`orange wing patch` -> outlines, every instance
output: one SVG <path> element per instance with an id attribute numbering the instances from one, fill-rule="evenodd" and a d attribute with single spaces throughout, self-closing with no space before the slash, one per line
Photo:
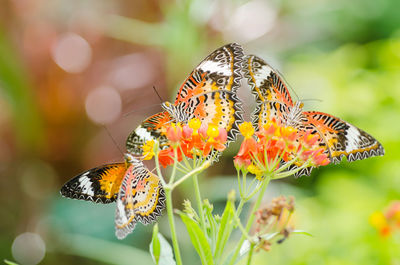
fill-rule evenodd
<path id="1" fill-rule="evenodd" d="M 114 163 L 91 169 L 75 177 L 64 184 L 60 191 L 62 196 L 70 198 L 91 201 L 98 203 L 110 203 L 116 200 L 123 177 L 126 170 L 126 163 Z"/>

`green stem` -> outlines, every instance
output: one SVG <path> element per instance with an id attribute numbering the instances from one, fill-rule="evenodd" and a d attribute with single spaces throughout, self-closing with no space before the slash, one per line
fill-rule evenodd
<path id="1" fill-rule="evenodd" d="M 197 201 L 198 213 L 200 217 L 200 224 L 204 234 L 207 235 L 206 230 L 205 221 L 205 217 L 203 211 L 203 203 L 201 197 L 199 185 L 198 178 L 197 174 L 193 176 L 193 180 L 194 186 L 196 199 Z"/>
<path id="2" fill-rule="evenodd" d="M 243 192 L 242 188 L 241 179 L 240 171 L 238 169 L 237 171 L 237 175 L 239 190 L 240 198 L 243 198 L 245 195 Z"/>
<path id="3" fill-rule="evenodd" d="M 248 220 L 245 228 L 247 233 L 249 232 L 254 220 L 256 211 L 259 207 L 261 203 L 264 193 L 268 184 L 270 180 L 270 177 L 266 177 L 260 189 L 258 197 L 252 209 Z M 242 234 L 242 235 L 234 253 L 234 254 L 231 259 L 229 264 L 231 265 L 235 263 L 241 247 L 243 243 L 246 238 L 246 234 Z"/>
<path id="4" fill-rule="evenodd" d="M 154 150 L 155 154 L 155 158 L 154 158 L 156 166 L 156 170 L 161 182 L 162 186 L 166 187 L 166 182 L 163 176 L 161 171 L 158 157 L 159 153 L 159 148 L 158 143 L 156 143 L 155 152 Z"/>
<path id="5" fill-rule="evenodd" d="M 251 262 L 253 255 L 255 245 L 252 243 L 251 242 L 250 250 L 248 256 L 247 265 L 250 265 L 251 263 Z"/>
<path id="6" fill-rule="evenodd" d="M 170 184 L 174 183 L 174 180 L 176 172 L 177 164 L 178 164 L 177 157 L 177 148 L 175 147 L 173 148 L 174 154 L 174 163 L 171 176 L 169 182 Z"/>
<path id="7" fill-rule="evenodd" d="M 202 166 L 195 169 L 191 171 L 182 177 L 173 184 L 172 189 L 173 189 L 179 185 L 188 178 L 192 176 L 193 175 L 197 174 L 205 169 L 211 165 L 210 161 L 205 161 Z"/>
<path id="8" fill-rule="evenodd" d="M 177 265 L 182 265 L 182 261 L 178 243 L 176 231 L 175 226 L 173 213 L 172 196 L 172 189 L 169 185 L 165 187 L 167 210 L 168 217 L 171 233 L 173 247 L 175 255 L 175 257 Z"/>
<path id="9" fill-rule="evenodd" d="M 247 201 L 245 198 L 241 198 L 241 199 L 238 206 L 236 211 L 238 216 L 240 216 L 242 209 L 244 205 Z"/>
<path id="10" fill-rule="evenodd" d="M 246 238 L 250 241 L 251 241 L 250 235 L 248 233 L 245 228 L 244 228 L 238 215 L 238 212 L 236 211 L 234 211 L 234 216 L 236 223 L 238 227 L 241 231 L 243 235 L 245 235 Z"/>

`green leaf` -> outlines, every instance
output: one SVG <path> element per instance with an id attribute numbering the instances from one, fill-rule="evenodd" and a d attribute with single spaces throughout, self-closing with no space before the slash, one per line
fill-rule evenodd
<path id="1" fill-rule="evenodd" d="M 4 262 L 5 264 L 12 265 L 19 265 L 19 264 L 5 259 Z"/>
<path id="2" fill-rule="evenodd" d="M 202 264 L 205 264 L 210 265 L 214 264 L 211 248 L 207 239 L 197 222 L 196 222 L 183 213 L 180 213 L 181 218 L 186 227 L 190 237 L 193 245 L 197 252 L 200 257 Z"/>
<path id="3" fill-rule="evenodd" d="M 235 211 L 234 206 L 234 194 L 232 190 L 228 196 L 228 200 L 226 204 L 226 206 L 222 215 L 218 232 L 217 238 L 216 249 L 215 248 L 214 256 L 215 260 L 218 260 L 221 256 L 223 252 L 225 246 L 233 229 L 234 211 Z"/>
<path id="4" fill-rule="evenodd" d="M 203 204 L 205 212 L 204 210 L 204 212 L 206 220 L 208 224 L 207 230 L 208 232 L 208 238 L 209 238 L 211 242 L 210 241 L 212 252 L 214 252 L 216 247 L 216 241 L 218 230 L 218 226 L 217 222 L 214 217 L 212 213 L 213 211 L 213 205 L 209 203 L 209 201 L 208 200 L 204 200 Z"/>
<path id="5" fill-rule="evenodd" d="M 161 235 L 163 234 L 158 233 L 158 225 L 156 224 L 153 229 L 153 233 L 152 240 L 150 244 L 150 252 L 154 262 L 158 265 L 175 265 L 176 263 L 173 257 L 173 252 L 171 247 L 167 240 Z"/>
<path id="6" fill-rule="evenodd" d="M 158 224 L 155 224 L 153 228 L 153 231 L 152 240 L 150 244 L 150 253 L 155 264 L 159 265 L 160 253 L 160 248 L 161 250 L 160 242 L 158 236 Z"/>
<path id="7" fill-rule="evenodd" d="M 300 234 L 309 236 L 313 237 L 313 235 L 306 231 L 302 230 L 295 230 L 290 233 L 296 234 Z"/>

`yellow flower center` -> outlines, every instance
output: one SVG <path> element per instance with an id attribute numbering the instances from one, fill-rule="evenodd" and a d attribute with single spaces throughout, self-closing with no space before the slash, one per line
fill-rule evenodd
<path id="1" fill-rule="evenodd" d="M 255 175 L 258 180 L 262 180 L 263 171 L 255 165 L 253 163 L 251 164 L 247 167 L 247 170 L 251 173 Z"/>
<path id="2" fill-rule="evenodd" d="M 280 128 L 280 132 L 282 137 L 287 137 L 291 135 L 293 133 L 297 132 L 297 131 L 294 127 L 288 126 L 286 127 L 282 127 Z"/>
<path id="3" fill-rule="evenodd" d="M 152 140 L 149 140 L 148 142 L 147 140 L 143 146 L 143 150 L 144 160 L 148 160 L 152 159 L 155 154 L 154 153 L 154 143 L 156 143 Z"/>
<path id="4" fill-rule="evenodd" d="M 196 118 L 192 118 L 194 119 L 189 120 L 188 125 L 189 127 L 195 131 L 196 131 L 201 127 L 201 123 L 200 119 Z"/>
<path id="5" fill-rule="evenodd" d="M 218 136 L 219 134 L 219 129 L 216 125 L 212 124 L 209 124 L 209 125 L 207 129 L 207 134 L 210 138 L 214 138 Z"/>
<path id="6" fill-rule="evenodd" d="M 243 122 L 243 123 L 239 125 L 239 129 L 241 133 L 245 138 L 251 138 L 255 131 L 251 123 L 249 122 Z"/>

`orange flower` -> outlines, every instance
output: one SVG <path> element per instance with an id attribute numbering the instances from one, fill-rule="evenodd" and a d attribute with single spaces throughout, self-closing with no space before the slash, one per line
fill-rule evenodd
<path id="1" fill-rule="evenodd" d="M 164 168 L 168 166 L 169 165 L 174 164 L 174 156 L 175 158 L 174 149 L 171 147 L 168 148 L 163 150 L 162 150 L 159 152 L 158 157 L 160 163 Z M 182 161 L 183 157 L 182 158 L 182 153 L 178 148 L 177 150 L 177 160 L 178 162 Z"/>
<path id="2" fill-rule="evenodd" d="M 226 142 L 227 136 L 226 130 L 222 128 L 218 128 L 215 124 L 210 124 L 207 129 L 206 132 L 208 137 L 209 137 L 204 147 L 203 152 L 203 157 L 208 156 L 211 152 L 212 148 L 216 150 L 221 152 L 222 151 L 226 148 L 225 144 Z"/>
<path id="3" fill-rule="evenodd" d="M 239 151 L 234 160 L 235 165 L 238 170 L 254 172 L 258 179 L 262 171 L 264 175 L 274 171 L 279 170 L 280 166 L 287 163 L 293 164 L 300 166 L 306 163 L 310 166 L 319 166 L 328 164 L 330 161 L 324 149 L 319 147 L 318 143 L 319 135 L 311 135 L 310 131 L 304 132 L 300 132 L 293 127 L 280 125 L 275 120 L 271 120 L 266 124 L 261 127 L 259 131 L 254 134 L 254 129 L 249 122 L 245 122 L 238 126 L 241 133 L 245 138 L 242 143 Z"/>
<path id="4" fill-rule="evenodd" d="M 182 125 L 178 123 L 176 124 L 172 123 L 165 128 L 166 136 L 172 145 L 166 149 L 159 152 L 159 156 L 158 157 L 161 165 L 165 167 L 174 163 L 174 147 L 177 151 L 177 161 L 181 161 L 184 157 L 193 158 L 193 156 L 204 157 L 209 156 L 212 152 L 214 150 L 221 152 L 226 148 L 227 134 L 226 130 L 213 124 L 209 124 L 201 123 L 199 119 L 195 118 L 190 120 L 187 124 Z"/>
<path id="5" fill-rule="evenodd" d="M 181 127 L 180 123 L 174 124 L 176 123 L 171 123 L 171 124 L 166 130 L 166 137 L 173 143 L 177 143 L 182 137 L 182 125 Z"/>

